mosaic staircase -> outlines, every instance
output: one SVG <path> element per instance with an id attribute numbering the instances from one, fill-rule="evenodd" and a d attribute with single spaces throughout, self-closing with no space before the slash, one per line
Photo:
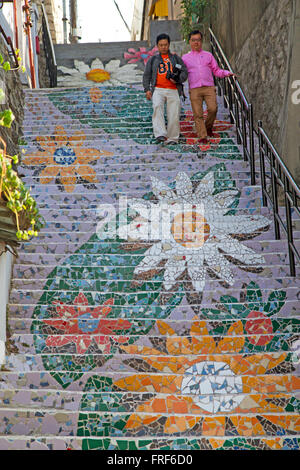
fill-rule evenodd
<path id="1" fill-rule="evenodd" d="M 155 145 L 151 128 L 151 107 L 138 86 L 102 86 L 26 91 L 25 150 L 21 171 L 37 200 L 47 224 L 38 238 L 22 245 L 14 269 L 8 316 L 9 340 L 6 364 L 0 374 L 0 449 L 177 449 L 300 449 L 299 403 L 299 280 L 290 277 L 285 241 L 276 241 L 270 211 L 261 207 L 260 187 L 251 185 L 249 168 L 235 142 L 234 133 L 221 100 L 211 150 L 204 154 L 196 148 L 189 102 L 183 106 L 181 120 L 182 138 L 178 145 L 166 147 Z M 163 213 L 176 204 L 180 207 L 169 225 L 157 230 Z M 119 204 L 120 196 L 127 198 L 128 212 Z M 183 212 L 186 223 L 183 233 L 178 230 Z"/>

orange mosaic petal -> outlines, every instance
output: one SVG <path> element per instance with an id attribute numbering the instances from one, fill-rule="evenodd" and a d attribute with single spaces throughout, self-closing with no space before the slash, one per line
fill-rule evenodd
<path id="1" fill-rule="evenodd" d="M 31 156 L 26 156 L 22 157 L 22 164 L 29 165 L 35 165 L 33 166 L 40 165 L 47 165 L 47 166 L 54 163 L 53 161 L 53 157 L 51 156 L 45 156 L 45 152 L 38 152 L 31 154 Z"/>
<path id="2" fill-rule="evenodd" d="M 263 415 L 263 417 L 267 419 L 270 422 L 289 431 L 292 431 L 296 433 L 299 433 L 300 429 L 300 418 L 299 416 L 291 415 Z"/>
<path id="3" fill-rule="evenodd" d="M 207 335 L 202 337 L 197 338 L 193 337 L 192 340 L 192 348 L 193 354 L 213 354 L 216 350 L 216 344 L 212 336 Z"/>
<path id="4" fill-rule="evenodd" d="M 74 135 L 70 136 L 67 140 L 71 143 L 74 150 L 78 150 L 78 148 L 82 147 L 83 143 L 86 139 L 86 137 L 82 132 L 78 131 L 79 132 L 75 132 Z"/>
<path id="5" fill-rule="evenodd" d="M 242 412 L 245 413 L 246 411 L 250 413 L 278 412 L 285 411 L 285 406 L 280 406 L 276 401 L 277 399 L 280 404 L 280 400 L 286 398 L 286 395 L 247 395 L 237 408 L 235 410 L 236 413 Z M 274 399 L 274 402 L 270 401 Z"/>
<path id="6" fill-rule="evenodd" d="M 165 322 L 161 320 L 158 320 L 157 322 L 157 326 L 159 330 L 159 331 L 162 335 L 166 335 L 171 336 L 176 334 L 174 330 Z"/>
<path id="7" fill-rule="evenodd" d="M 179 414 L 190 413 L 192 408 L 192 406 L 194 403 L 192 398 L 188 397 L 179 397 L 172 395 L 174 396 L 168 396 L 166 399 L 168 413 L 174 413 Z"/>
<path id="8" fill-rule="evenodd" d="M 168 338 L 166 344 L 167 349 L 170 354 L 178 355 L 185 354 L 192 354 L 192 346 L 187 337 L 178 337 L 176 338 Z"/>
<path id="9" fill-rule="evenodd" d="M 187 358 L 182 356 L 176 356 L 172 357 L 156 357 L 155 359 L 149 358 L 145 358 L 146 362 L 154 367 L 158 370 L 162 372 L 169 373 L 169 372 L 174 373 L 179 373 L 177 374 L 183 373 L 190 364 Z"/>
<path id="10" fill-rule="evenodd" d="M 224 436 L 225 434 L 225 417 L 216 417 L 212 418 L 208 417 L 203 418 L 202 431 L 203 435 L 207 435 Z"/>
<path id="11" fill-rule="evenodd" d="M 46 152 L 50 152 L 54 153 L 56 148 L 56 143 L 51 137 L 45 136 L 38 136 L 37 135 L 36 140 L 39 144 Z"/>
<path id="12" fill-rule="evenodd" d="M 190 331 L 190 334 L 193 335 L 200 335 L 198 336 L 205 335 L 205 336 L 209 335 L 209 333 L 207 327 L 207 323 L 204 321 L 194 321 L 192 324 Z M 194 317 L 194 319 L 196 318 L 197 320 L 197 317 Z"/>
<path id="13" fill-rule="evenodd" d="M 220 341 L 218 345 L 217 352 L 237 352 L 241 351 L 244 346 L 245 341 L 243 334 L 243 325 L 241 321 L 237 321 L 239 322 L 236 322 L 229 328 L 227 332 L 227 336 Z M 231 338 L 231 336 L 239 336 L 236 338 Z"/>
<path id="14" fill-rule="evenodd" d="M 97 182 L 98 180 L 96 173 L 94 169 L 87 165 L 78 165 L 76 168 L 77 173 L 81 176 L 86 180 L 90 182 Z"/>
<path id="15" fill-rule="evenodd" d="M 66 142 L 68 141 L 68 137 L 66 132 L 63 126 L 56 126 L 55 129 L 54 135 L 55 141 L 60 143 L 61 142 Z"/>
<path id="16" fill-rule="evenodd" d="M 286 375 L 267 375 L 262 377 L 242 376 L 243 385 L 243 389 L 244 393 L 250 393 L 254 391 L 254 390 L 261 393 L 291 392 L 293 392 L 300 389 L 300 378 Z"/>
<path id="17" fill-rule="evenodd" d="M 126 424 L 125 429 L 136 429 L 140 427 L 141 427 L 142 423 L 142 419 L 139 415 L 135 414 L 132 414 L 129 418 Z"/>
<path id="18" fill-rule="evenodd" d="M 223 352 L 221 353 L 230 352 L 240 352 L 243 348 L 245 343 L 245 339 L 244 337 L 240 337 L 236 338 L 225 337 L 220 341 L 216 350 L 216 352 Z"/>
<path id="19" fill-rule="evenodd" d="M 167 413 L 167 409 L 166 400 L 162 398 L 154 398 L 153 400 L 149 401 L 138 406 L 137 409 L 138 412 L 155 413 Z"/>
<path id="20" fill-rule="evenodd" d="M 265 445 L 266 445 L 272 450 L 280 450 L 282 447 L 282 439 L 278 438 L 276 439 L 262 439 L 262 443 L 263 441 Z"/>
<path id="21" fill-rule="evenodd" d="M 177 376 L 164 376 L 158 375 L 152 376 L 139 374 L 121 379 L 115 382 L 116 386 L 130 391 L 145 392 L 169 393 L 173 393 L 178 392 L 177 384 L 175 380 Z"/>
<path id="22" fill-rule="evenodd" d="M 233 416 L 230 417 L 231 421 L 240 436 L 251 436 L 264 435 L 265 433 L 263 426 L 260 423 L 256 417 Z"/>
<path id="23" fill-rule="evenodd" d="M 224 440 L 213 439 L 209 439 L 209 442 L 213 448 L 214 449 L 221 448 L 223 446 L 224 442 Z"/>
<path id="24" fill-rule="evenodd" d="M 56 177 L 59 172 L 59 167 L 57 166 L 49 166 L 42 170 L 40 176 L 40 182 L 43 184 L 47 184 L 54 180 L 52 179 L 55 177 Z"/>
<path id="25" fill-rule="evenodd" d="M 69 192 L 73 192 L 75 188 L 76 184 L 76 176 L 62 176 L 61 174 L 61 181 L 64 187 L 65 191 Z"/>
<path id="26" fill-rule="evenodd" d="M 245 358 L 242 356 L 238 356 L 234 357 L 230 366 L 234 373 L 238 375 L 246 374 L 261 375 L 266 373 L 266 371 L 271 369 L 279 364 L 284 361 L 287 356 L 287 353 L 282 353 L 276 357 L 276 355 L 264 354 L 265 355 L 258 354 L 254 354 Z M 226 358 L 224 360 L 226 363 Z"/>
<path id="27" fill-rule="evenodd" d="M 168 417 L 165 423 L 164 430 L 165 433 L 172 434 L 185 431 L 193 428 L 202 418 L 198 418 L 192 417 L 189 420 L 188 417 L 184 417 L 170 416 L 172 417 Z"/>
<path id="28" fill-rule="evenodd" d="M 96 149 L 91 148 L 85 149 L 87 148 L 82 148 L 81 147 L 80 152 L 77 156 L 77 159 L 78 163 L 82 164 L 91 163 L 91 162 L 96 160 L 101 156 L 102 152 Z"/>

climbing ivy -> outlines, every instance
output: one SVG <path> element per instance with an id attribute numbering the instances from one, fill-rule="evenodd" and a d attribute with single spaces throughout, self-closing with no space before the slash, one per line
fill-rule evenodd
<path id="1" fill-rule="evenodd" d="M 199 29 L 205 32 L 209 26 L 212 20 L 216 7 L 215 0 L 182 0 L 181 3 L 182 9 L 181 32 L 184 40 L 188 41 L 188 36 L 190 32 L 195 29 Z"/>
<path id="2" fill-rule="evenodd" d="M 17 173 L 13 168 L 13 163 L 18 164 L 18 155 L 11 156 L 6 154 L 6 142 L 0 137 L 1 148 L 0 149 L 0 207 L 5 207 L 14 214 L 16 227 L 15 236 L 15 240 L 28 240 L 30 237 L 38 235 L 38 231 L 43 227 L 44 222 L 37 208 L 36 202 L 19 177 Z M 0 126 L 10 128 L 15 118 L 11 109 L 6 109 L 0 112 Z M 0 53 L 0 68 L 6 72 L 15 71 L 21 69 L 24 73 L 25 69 L 21 65 L 21 58 L 19 55 L 19 50 L 15 51 L 19 66 L 11 69 L 10 63 L 4 59 Z M 4 101 L 5 97 L 5 91 L 0 87 L 0 101 Z M 11 239 L 4 240 L 10 245 Z"/>

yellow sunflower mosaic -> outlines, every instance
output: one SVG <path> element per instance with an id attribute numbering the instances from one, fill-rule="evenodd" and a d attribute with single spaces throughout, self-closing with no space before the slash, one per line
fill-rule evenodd
<path id="1" fill-rule="evenodd" d="M 284 363 L 288 353 L 258 354 L 246 355 L 242 353 L 244 342 L 242 321 L 238 321 L 231 325 L 225 337 L 219 340 L 210 336 L 207 322 L 197 320 L 195 316 L 190 329 L 190 337 L 178 337 L 175 332 L 168 323 L 159 320 L 157 324 L 161 334 L 165 339 L 165 346 L 160 349 L 138 345 L 120 346 L 126 353 L 144 358 L 143 360 L 154 373 L 130 375 L 115 381 L 114 385 L 120 390 L 126 390 L 130 392 L 149 393 L 156 395 L 137 406 L 136 412 L 131 414 L 125 426 L 127 431 L 136 432 L 141 429 L 152 425 L 164 418 L 164 434 L 176 434 L 190 431 L 198 424 L 201 428 L 201 435 L 215 435 L 224 436 L 225 428 L 225 418 L 229 415 L 238 436 L 264 435 L 264 425 L 265 421 L 274 426 L 279 426 L 294 433 L 299 430 L 299 418 L 294 414 L 281 416 L 277 414 L 283 411 L 282 389 L 288 394 L 300 386 L 300 379 L 289 374 L 273 375 L 271 370 Z M 255 414 L 250 417 L 248 413 Z"/>

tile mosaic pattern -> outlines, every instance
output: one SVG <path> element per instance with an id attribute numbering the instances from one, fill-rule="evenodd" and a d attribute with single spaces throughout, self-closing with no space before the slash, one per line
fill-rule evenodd
<path id="1" fill-rule="evenodd" d="M 111 60 L 107 65 L 76 63 L 76 70 L 64 72 L 78 88 L 35 92 L 27 91 L 23 165 L 24 179 L 31 187 L 47 223 L 39 239 L 23 245 L 15 267 L 9 307 L 9 352 L 4 370 L 0 371 L 0 449 L 134 449 L 299 450 L 300 441 L 299 314 L 299 281 L 289 277 L 285 242 L 276 240 L 269 208 L 262 208 L 259 187 L 250 187 L 250 171 L 234 138 L 234 131 L 220 102 L 211 150 L 203 155 L 197 147 L 189 101 L 183 105 L 181 119 L 181 142 L 175 146 L 162 147 L 155 144 L 151 127 L 151 106 L 145 99 L 140 86 L 113 82 L 124 66 Z M 129 50 L 125 59 L 129 61 L 127 83 L 132 83 L 138 62 L 144 62 L 150 57 L 142 51 Z M 102 82 L 86 87 L 86 77 L 96 69 Z M 128 211 L 122 212 L 118 204 L 120 196 L 127 197 Z M 165 212 L 173 210 L 168 227 L 161 227 Z M 116 216 L 112 220 L 106 216 L 109 210 Z"/>

